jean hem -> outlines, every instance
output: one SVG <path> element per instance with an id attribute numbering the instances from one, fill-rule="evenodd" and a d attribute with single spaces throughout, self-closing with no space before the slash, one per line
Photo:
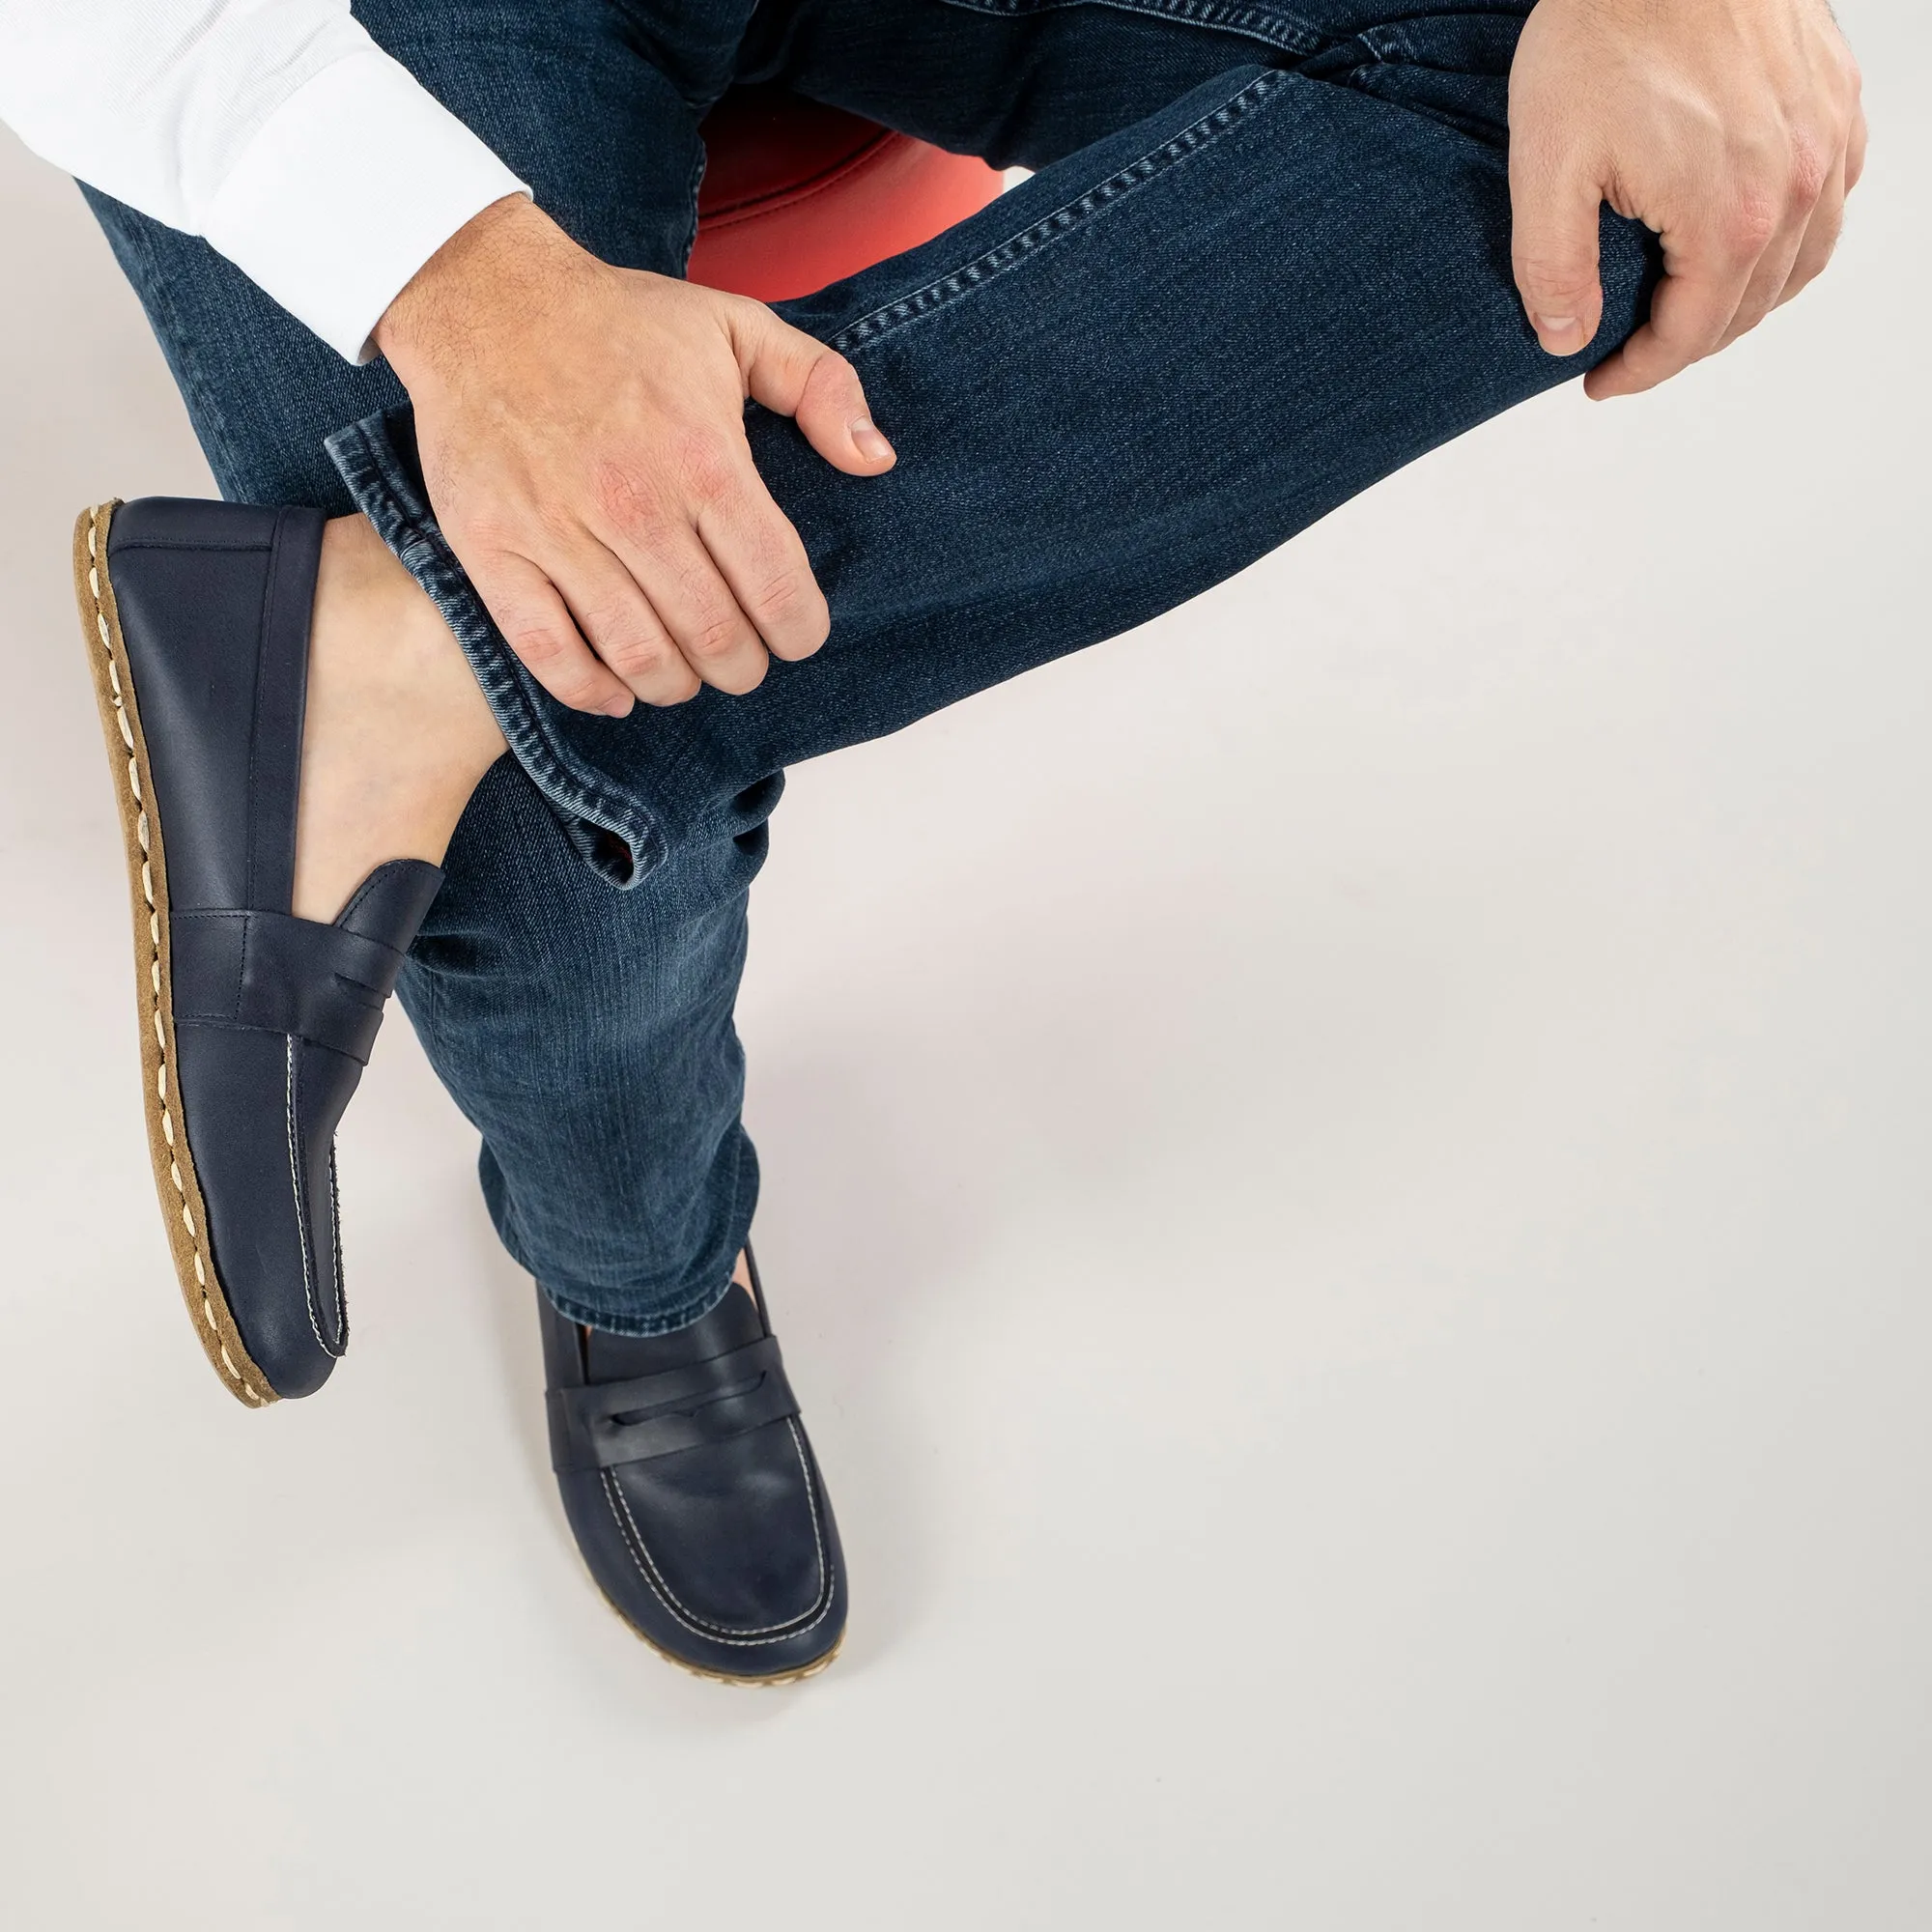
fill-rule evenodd
<path id="1" fill-rule="evenodd" d="M 505 1251 L 534 1279 L 545 1298 L 566 1317 L 606 1332 L 640 1338 L 656 1337 L 687 1327 L 716 1307 L 728 1291 L 737 1257 L 750 1246 L 750 1229 L 757 1208 L 759 1176 L 755 1151 L 742 1131 L 737 1136 L 739 1151 L 724 1187 L 731 1198 L 724 1241 L 708 1251 L 718 1258 L 707 1264 L 698 1257 L 691 1274 L 667 1270 L 671 1279 L 659 1278 L 664 1289 L 678 1287 L 680 1297 L 666 1304 L 665 1294 L 647 1286 L 574 1280 L 568 1288 L 557 1287 L 558 1269 L 541 1264 L 524 1237 L 501 1168 L 486 1142 L 479 1154 L 479 1176 L 490 1215 Z M 717 1270 L 702 1287 L 686 1290 L 683 1285 L 695 1275 L 701 1279 L 711 1267 Z M 613 1313 L 612 1302 L 627 1304 Z"/>
<path id="2" fill-rule="evenodd" d="M 704 1290 L 664 1315 L 647 1317 L 609 1315 L 558 1293 L 539 1278 L 537 1286 L 553 1306 L 567 1319 L 605 1332 L 639 1339 L 658 1338 L 691 1326 L 720 1305 L 734 1284 L 729 1274 L 718 1288 Z"/>
<path id="3" fill-rule="evenodd" d="M 384 412 L 336 430 L 324 444 L 360 510 L 447 621 L 515 757 L 557 817 L 573 848 L 600 878 L 623 891 L 636 887 L 666 856 L 665 835 L 644 801 L 578 755 L 552 723 L 530 678 L 511 650 L 440 528 L 421 481 L 409 411 Z"/>

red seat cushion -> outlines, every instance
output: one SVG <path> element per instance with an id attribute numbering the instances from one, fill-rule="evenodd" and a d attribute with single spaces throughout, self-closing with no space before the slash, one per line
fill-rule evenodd
<path id="1" fill-rule="evenodd" d="M 748 89 L 727 95 L 702 125 L 708 162 L 698 201 L 699 226 L 688 271 L 692 281 L 768 301 L 803 295 L 929 239 L 986 205 L 1001 189 L 1001 176 L 976 158 L 954 156 L 851 115 L 780 91 Z"/>

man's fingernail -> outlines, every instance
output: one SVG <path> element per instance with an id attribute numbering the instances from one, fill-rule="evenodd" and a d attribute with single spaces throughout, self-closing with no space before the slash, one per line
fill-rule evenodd
<path id="1" fill-rule="evenodd" d="M 636 698 L 630 694 L 622 694 L 608 700 L 603 708 L 606 715 L 615 718 L 627 717 L 636 704 Z"/>
<path id="2" fill-rule="evenodd" d="M 1578 329 L 1579 325 L 1577 317 L 1543 315 L 1535 318 L 1538 332 L 1548 337 L 1565 338 Z"/>
<path id="3" fill-rule="evenodd" d="M 861 418 L 850 424 L 850 435 L 855 445 L 863 456 L 873 461 L 890 458 L 895 454 L 891 444 L 868 419 Z"/>

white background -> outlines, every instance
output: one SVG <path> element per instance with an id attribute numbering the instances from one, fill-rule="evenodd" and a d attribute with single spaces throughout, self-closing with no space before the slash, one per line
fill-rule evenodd
<path id="1" fill-rule="evenodd" d="M 321 1400 L 247 1414 L 209 1376 L 173 1290 L 141 1140 L 122 862 L 67 578 L 71 517 L 93 498 L 211 488 L 156 350 L 71 185 L 0 139 L 0 1009 L 7 1017 L 0 1206 L 0 1915 L 21 1928 L 1038 1928 L 1914 1930 L 1932 1922 L 1932 718 L 1924 532 L 1932 36 L 1917 0 L 1847 0 L 1876 136 L 1839 268 L 1757 337 L 1650 400 L 1600 410 L 1560 392 L 1436 454 L 1186 611 L 887 742 L 799 772 L 778 819 L 743 1009 L 767 1191 L 756 1233 L 789 1359 L 837 1497 L 855 1581 L 850 1640 L 830 1675 L 792 1692 L 737 1692 L 674 1673 L 613 1621 L 580 1571 L 547 1472 L 530 1287 L 496 1247 L 472 1180 L 473 1143 L 396 1016 L 344 1137 L 355 1350 Z"/>

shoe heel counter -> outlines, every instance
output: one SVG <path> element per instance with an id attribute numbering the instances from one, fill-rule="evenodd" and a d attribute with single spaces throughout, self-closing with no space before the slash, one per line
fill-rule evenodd
<path id="1" fill-rule="evenodd" d="M 109 569 L 166 838 L 171 898 L 177 908 L 260 906 L 286 911 L 293 883 L 295 816 L 309 627 L 323 520 L 319 512 L 151 497 L 123 505 L 114 514 L 107 546 Z M 281 768 L 292 772 L 285 795 L 265 793 L 260 775 Z"/>

